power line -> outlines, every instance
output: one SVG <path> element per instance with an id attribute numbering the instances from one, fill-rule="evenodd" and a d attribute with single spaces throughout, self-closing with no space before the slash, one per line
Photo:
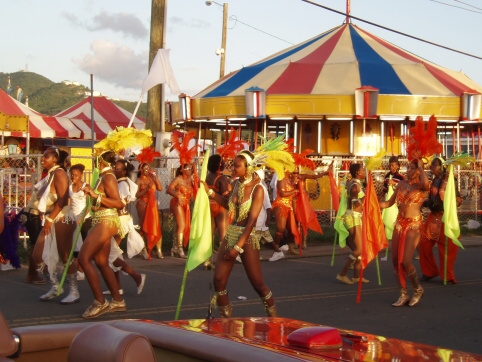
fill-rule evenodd
<path id="1" fill-rule="evenodd" d="M 461 3 L 470 7 L 472 7 L 479 10 L 482 10 L 482 8 L 479 8 L 470 4 L 462 2 L 463 1 L 457 0 L 453 0 L 453 1 Z"/>
<path id="2" fill-rule="evenodd" d="M 300 0 L 303 2 L 334 12 L 342 15 L 368 24 L 377 27 L 381 28 L 385 30 L 393 32 L 403 36 L 407 37 L 426 43 L 432 45 L 454 52 L 461 54 L 481 60 L 482 60 L 482 57 L 468 53 L 464 52 L 436 43 L 420 38 L 392 29 L 360 18 L 356 17 L 334 9 L 313 2 L 309 0 Z"/>
<path id="3" fill-rule="evenodd" d="M 460 9 L 471 12 L 482 14 L 482 12 L 481 11 L 477 11 L 469 9 L 459 6 L 448 4 L 440 1 L 434 0 L 428 0 L 442 5 L 443 5 Z M 468 4 L 466 4 L 460 1 L 457 1 L 465 5 L 473 7 L 477 9 L 476 7 Z M 453 0 L 456 1 L 458 0 Z M 482 10 L 482 9 L 478 9 L 481 10 Z"/>
<path id="4" fill-rule="evenodd" d="M 246 26 L 262 33 L 269 36 L 287 43 L 291 45 L 295 45 L 295 44 L 278 37 L 262 30 L 250 25 L 243 22 L 238 19 L 237 18 L 235 15 L 229 17 L 229 20 L 234 20 L 237 24 L 238 22 Z M 233 27 L 234 28 L 235 24 Z"/>

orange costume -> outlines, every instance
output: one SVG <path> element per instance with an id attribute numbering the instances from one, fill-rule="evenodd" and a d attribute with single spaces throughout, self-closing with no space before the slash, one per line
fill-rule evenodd
<path id="1" fill-rule="evenodd" d="M 431 211 L 423 225 L 422 239 L 419 246 L 420 264 L 424 280 L 430 279 L 439 275 L 444 280 L 445 267 L 444 266 L 445 259 L 446 239 L 444 232 L 444 224 L 441 219 L 444 213 L 443 206 L 443 202 L 440 196 L 440 190 L 445 180 L 445 177 L 441 179 L 434 179 L 430 187 L 430 201 L 432 201 L 432 206 Z M 457 283 L 454 273 L 454 267 L 455 261 L 458 251 L 458 247 L 450 239 L 447 243 L 447 271 L 446 280 L 453 283 Z M 439 268 L 437 266 L 433 251 L 433 246 L 437 243 L 439 258 Z"/>
<path id="2" fill-rule="evenodd" d="M 149 258 L 150 259 L 151 252 L 154 247 L 162 238 L 161 229 L 159 218 L 159 214 L 157 205 L 156 192 L 156 186 L 152 185 L 144 196 L 138 200 L 146 203 L 146 212 L 142 227 L 142 229 L 146 235 L 147 239 L 147 246 Z"/>
<path id="3" fill-rule="evenodd" d="M 398 274 L 399 280 L 404 289 L 406 286 L 406 272 L 402 265 L 402 262 L 404 258 L 405 243 L 407 234 L 409 230 L 414 230 L 420 233 L 423 219 L 421 214 L 414 218 L 407 218 L 403 217 L 399 214 L 396 221 L 394 229 L 399 235 L 398 254 Z M 398 191 L 396 201 L 398 207 L 402 204 L 421 203 L 427 197 L 427 192 L 425 191 L 416 190 L 411 192 L 406 196 L 399 192 Z"/>
<path id="4" fill-rule="evenodd" d="M 293 201 L 294 195 L 290 196 L 284 197 L 277 196 L 275 200 L 273 201 L 272 205 L 273 211 L 277 206 L 280 211 L 280 216 L 283 218 L 287 218 L 290 225 L 291 231 L 295 239 L 296 244 L 301 245 L 302 239 L 298 229 L 295 217 L 293 206 Z M 285 191 L 291 191 L 295 189 L 291 184 L 287 184 Z"/>
<path id="5" fill-rule="evenodd" d="M 211 214 L 212 218 L 214 218 L 222 212 L 223 208 L 221 205 L 220 205 L 214 200 L 210 198 L 210 206 Z M 209 185 L 209 188 L 216 192 L 220 194 L 222 192 L 215 185 L 217 180 L 224 175 L 220 174 L 215 179 L 213 183 L 213 185 Z M 221 195 L 224 197 L 228 195 L 230 191 L 231 188 L 223 194 Z"/>
<path id="6" fill-rule="evenodd" d="M 183 209 L 186 226 L 184 230 L 183 238 L 184 242 L 184 247 L 187 247 L 188 241 L 189 241 L 190 231 L 191 216 L 190 203 L 191 198 L 193 197 L 194 189 L 187 187 L 183 185 L 179 185 L 174 189 L 179 192 L 179 197 L 175 197 L 171 198 L 170 204 L 171 210 L 175 207 L 179 206 Z"/>

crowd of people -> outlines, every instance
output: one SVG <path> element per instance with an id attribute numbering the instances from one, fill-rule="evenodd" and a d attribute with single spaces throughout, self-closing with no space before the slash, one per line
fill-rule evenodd
<path id="1" fill-rule="evenodd" d="M 152 251 L 162 260 L 162 226 L 155 193 L 163 190 L 161 182 L 148 162 L 140 162 L 136 182 L 130 177 L 136 169 L 130 162 L 112 151 L 104 151 L 98 157 L 99 176 L 95 184 L 90 185 L 84 181 L 84 165 L 70 165 L 67 152 L 54 147 L 48 147 L 40 160 L 45 172 L 22 213 L 31 246 L 28 256 L 27 283 L 46 284 L 43 273 L 47 273 L 51 288 L 39 298 L 49 302 L 65 292 L 59 282 L 63 274 L 67 275 L 68 294 L 59 302 L 63 305 L 80 301 L 78 281 L 86 279 L 95 299 L 82 316 L 87 319 L 95 318 L 105 313 L 126 311 L 119 271 L 123 271 L 134 280 L 139 295 L 144 287 L 147 276 L 136 271 L 124 260 L 121 242 L 125 238 L 128 258 L 138 255 L 150 259 Z M 262 148 L 254 151 L 242 150 L 233 157 L 231 170 L 227 170 L 225 161 L 219 153 L 209 157 L 207 179 L 201 182 L 196 178 L 196 165 L 190 160 L 181 163 L 165 192 L 172 197 L 169 207 L 176 224 L 172 241 L 171 256 L 185 259 L 190 233 L 191 209 L 197 187 L 204 187 L 209 197 L 209 208 L 212 220 L 212 231 L 219 243 L 215 265 L 207 259 L 205 269 L 214 269 L 214 302 L 222 317 L 230 317 L 232 313 L 227 287 L 230 274 L 236 261 L 242 263 L 251 284 L 261 299 L 268 316 L 277 316 L 273 294 L 263 280 L 259 254 L 261 245 L 267 243 L 273 251 L 271 262 L 283 259 L 286 252 L 296 255 L 295 245 L 301 249 L 300 221 L 297 214 L 304 180 L 325 176 L 329 173 L 299 173 L 302 169 L 281 145 L 278 150 L 289 156 L 282 160 L 279 153 L 266 158 L 269 151 Z M 397 205 L 397 218 L 392 224 L 391 244 L 393 269 L 400 294 L 393 306 L 416 306 L 424 294 L 413 259 L 418 248 L 420 256 L 421 280 L 427 281 L 437 276 L 446 277 L 449 283 L 457 283 L 454 273 L 454 264 L 458 248 L 452 243 L 446 244 L 442 221 L 444 195 L 448 177 L 442 159 L 436 156 L 430 164 L 432 182 L 427 175 L 421 158 L 411 159 L 404 178 L 399 172 L 400 165 L 396 157 L 391 157 L 379 205 L 381 210 Z M 369 283 L 360 274 L 363 236 L 362 218 L 365 193 L 364 182 L 367 176 L 363 163 L 352 163 L 349 169 L 350 178 L 345 187 L 347 205 L 342 220 L 349 233 L 345 244 L 352 250 L 336 278 L 344 284 Z M 267 169 L 275 175 L 274 196 L 270 199 L 265 179 Z M 126 206 L 134 202 L 139 224 L 138 231 Z M 421 210 L 429 201 L 431 212 L 425 219 Z M 432 250 L 435 243 L 439 248 L 439 267 Z M 109 290 L 102 292 L 99 272 Z M 412 297 L 407 290 L 407 277 L 413 286 Z M 444 271 L 445 247 L 449 258 Z M 269 229 L 274 223 L 274 237 Z M 353 278 L 347 275 L 353 268 Z M 106 295 L 111 295 L 111 302 L 107 301 Z M 3 229 L 3 216 L 0 225 Z"/>

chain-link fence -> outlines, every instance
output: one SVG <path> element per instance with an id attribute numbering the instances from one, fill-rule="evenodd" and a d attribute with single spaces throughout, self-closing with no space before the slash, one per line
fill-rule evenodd
<path id="1" fill-rule="evenodd" d="M 7 156 L 0 156 L 0 188 L 4 201 L 8 208 L 14 208 L 19 210 L 26 206 L 31 195 L 33 185 L 42 178 L 42 170 L 40 162 L 41 155 L 11 155 Z M 460 224 L 465 224 L 469 219 L 478 220 L 482 212 L 481 203 L 481 197 L 482 191 L 479 171 L 457 167 L 455 171 L 458 185 L 463 201 L 458 210 Z M 332 208 L 330 182 L 328 176 L 315 180 L 306 180 L 306 188 L 312 205 L 319 217 L 319 221 L 322 226 L 330 226 L 334 223 L 335 212 Z M 176 158 L 161 157 L 154 160 L 153 164 L 164 190 L 157 192 L 158 207 L 162 212 L 165 228 L 172 232 L 174 222 L 169 210 L 170 195 L 166 192 L 169 185 L 174 178 L 179 162 Z M 331 157 L 312 157 L 317 167 L 316 171 L 326 171 L 330 166 L 339 187 L 345 178 L 350 179 L 348 171 L 350 163 L 361 162 L 362 158 L 352 157 Z M 388 157 L 379 169 L 373 171 L 372 175 L 376 189 L 379 194 L 382 192 L 384 177 L 389 170 Z M 91 179 L 92 158 L 83 156 L 72 156 L 71 164 L 81 163 L 85 165 L 84 178 L 89 184 Z M 266 182 L 271 198 L 272 190 L 270 183 L 272 176 L 271 172 L 266 172 Z M 400 160 L 401 167 L 400 172 L 405 175 L 408 162 L 405 158 Z M 137 213 L 134 206 L 131 202 L 130 210 L 135 222 L 137 221 Z M 203 158 L 196 158 L 199 169 L 203 162 Z M 229 173 L 231 164 L 227 162 L 225 173 Z M 138 162 L 132 161 L 137 171 Z M 132 178 L 137 179 L 136 171 Z"/>

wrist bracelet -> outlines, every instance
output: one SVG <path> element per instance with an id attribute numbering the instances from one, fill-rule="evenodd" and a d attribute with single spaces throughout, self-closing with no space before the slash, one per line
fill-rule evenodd
<path id="1" fill-rule="evenodd" d="M 240 254 L 241 254 L 245 251 L 243 249 L 236 244 L 232 247 Z"/>
<path id="2" fill-rule="evenodd" d="M 47 216 L 45 216 L 46 221 L 48 221 L 52 223 L 53 223 L 53 219 Z"/>
<path id="3" fill-rule="evenodd" d="M 207 192 L 208 197 L 212 197 L 210 196 L 213 195 L 214 191 L 215 190 L 211 189 Z"/>

